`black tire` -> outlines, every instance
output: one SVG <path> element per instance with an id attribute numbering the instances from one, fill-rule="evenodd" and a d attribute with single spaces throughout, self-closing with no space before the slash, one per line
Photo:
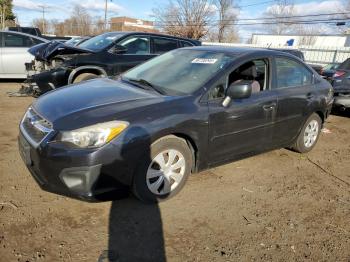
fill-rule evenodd
<path id="1" fill-rule="evenodd" d="M 95 74 L 91 73 L 81 73 L 83 74 L 79 74 L 74 80 L 73 83 L 77 83 L 88 80 L 98 78 L 99 76 Z"/>
<path id="2" fill-rule="evenodd" d="M 142 160 L 141 160 L 137 169 L 134 175 L 132 189 L 135 196 L 142 201 L 146 203 L 155 203 L 164 200 L 166 200 L 176 195 L 183 187 L 187 180 L 187 179 L 191 172 L 192 164 L 192 152 L 187 143 L 184 139 L 171 135 L 159 139 L 153 143 L 150 147 L 150 152 L 146 153 Z M 154 194 L 147 186 L 147 179 L 146 177 L 147 171 L 154 158 L 160 153 L 170 149 L 174 149 L 180 152 L 183 156 L 185 160 L 185 171 L 180 183 L 168 194 L 158 195 Z"/>
<path id="3" fill-rule="evenodd" d="M 292 147 L 293 150 L 300 153 L 306 153 L 312 150 L 317 143 L 321 131 L 322 125 L 322 121 L 319 115 L 315 113 L 313 113 L 307 120 L 304 125 L 299 134 L 293 146 Z M 318 129 L 317 136 L 315 140 L 312 145 L 307 147 L 305 144 L 304 139 L 305 130 L 312 121 L 317 121 L 318 125 Z"/>

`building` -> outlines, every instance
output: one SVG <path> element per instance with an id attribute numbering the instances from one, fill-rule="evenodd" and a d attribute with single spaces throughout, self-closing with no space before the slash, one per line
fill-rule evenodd
<path id="1" fill-rule="evenodd" d="M 272 47 L 281 46 L 299 46 L 303 45 L 319 47 L 350 47 L 350 34 L 336 35 L 282 35 L 260 34 L 253 34 L 251 43 L 256 45 L 263 46 L 274 46 Z"/>
<path id="2" fill-rule="evenodd" d="M 111 30 L 116 31 L 138 31 L 152 33 L 158 33 L 159 31 L 154 27 L 154 23 L 151 21 L 149 21 L 138 19 L 127 17 L 123 16 L 125 17 L 115 17 L 110 19 L 111 25 Z"/>

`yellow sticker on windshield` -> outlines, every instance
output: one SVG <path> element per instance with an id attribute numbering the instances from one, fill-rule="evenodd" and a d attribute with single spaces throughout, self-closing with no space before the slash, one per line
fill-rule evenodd
<path id="1" fill-rule="evenodd" d="M 217 59 L 210 59 L 200 58 L 196 58 L 190 63 L 203 64 L 213 64 L 217 62 Z"/>

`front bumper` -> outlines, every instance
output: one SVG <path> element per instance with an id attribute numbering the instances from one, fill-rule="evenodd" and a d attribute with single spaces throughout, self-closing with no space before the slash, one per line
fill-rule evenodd
<path id="1" fill-rule="evenodd" d="M 117 144 L 109 144 L 97 149 L 68 149 L 64 144 L 41 142 L 45 146 L 40 145 L 36 147 L 30 144 L 21 131 L 18 140 L 20 154 L 28 169 L 33 177 L 41 188 L 46 191 L 86 201 L 98 201 L 118 198 L 125 194 L 132 180 L 132 170 L 127 161 L 124 160 L 121 154 L 121 147 Z"/>
<path id="2" fill-rule="evenodd" d="M 67 85 L 68 83 L 69 74 L 70 74 L 72 70 L 68 68 L 62 68 L 64 67 L 60 68 L 56 68 L 51 70 L 28 76 L 27 81 L 28 85 L 32 86 L 34 91 L 38 94 L 40 95 L 53 90 L 60 87 Z"/>
<path id="3" fill-rule="evenodd" d="M 339 95 L 334 98 L 334 101 L 333 106 L 339 108 L 350 108 L 350 94 L 346 95 L 339 94 Z"/>

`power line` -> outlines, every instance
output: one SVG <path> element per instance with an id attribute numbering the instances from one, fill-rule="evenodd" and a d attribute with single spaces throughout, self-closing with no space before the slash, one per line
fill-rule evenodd
<path id="1" fill-rule="evenodd" d="M 269 3 L 276 2 L 273 0 L 272 1 L 268 1 L 257 3 L 246 5 L 241 6 L 237 6 L 237 8 L 244 8 L 254 6 L 263 5 Z"/>

